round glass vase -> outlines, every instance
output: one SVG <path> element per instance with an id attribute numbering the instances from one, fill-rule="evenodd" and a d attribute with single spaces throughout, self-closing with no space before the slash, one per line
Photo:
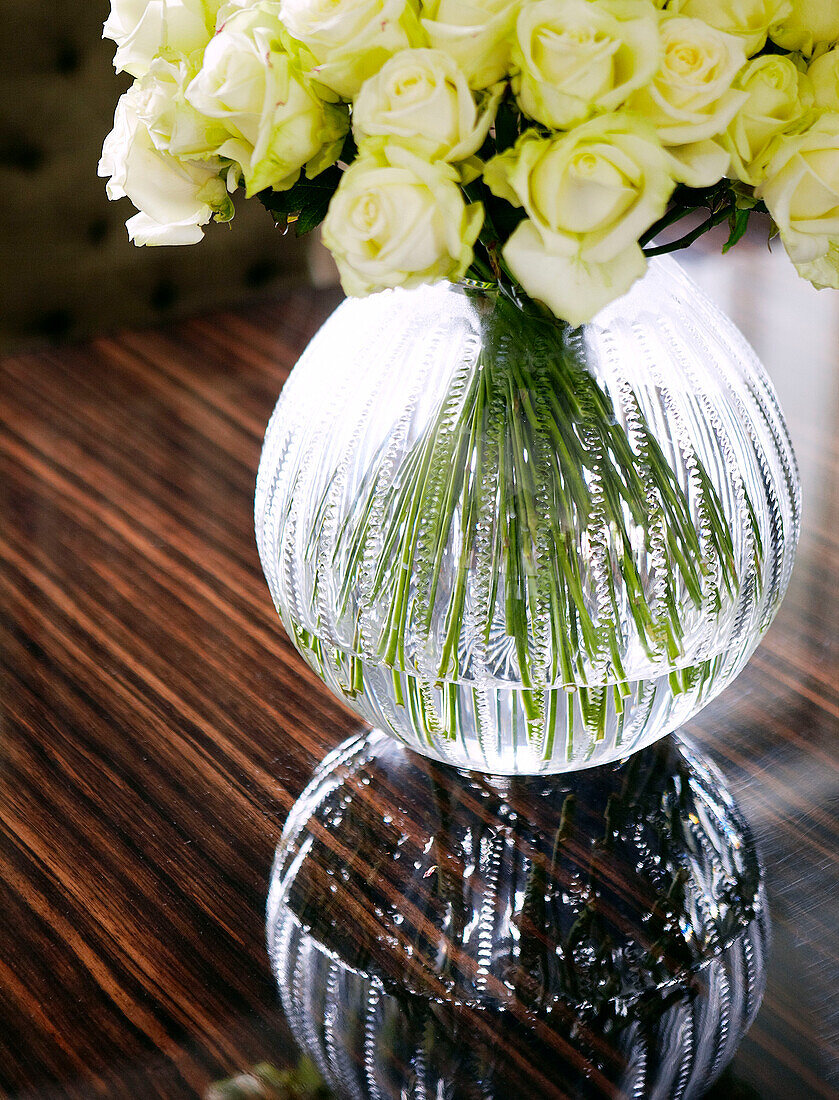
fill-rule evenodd
<path id="1" fill-rule="evenodd" d="M 798 533 L 799 489 L 794 456 L 773 388 L 745 338 L 670 259 L 657 259 L 636 287 L 582 328 L 571 328 L 528 300 L 449 283 L 345 301 L 311 341 L 285 386 L 266 432 L 256 490 L 256 534 L 263 569 L 286 631 L 311 667 L 361 718 L 428 756 L 469 769 L 504 775 L 567 771 L 622 758 L 682 725 L 738 675 L 773 618 L 789 580 Z"/>

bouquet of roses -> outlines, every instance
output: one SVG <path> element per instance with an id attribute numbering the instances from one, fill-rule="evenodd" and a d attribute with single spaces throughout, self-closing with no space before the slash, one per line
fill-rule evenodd
<path id="1" fill-rule="evenodd" d="M 686 245 L 715 224 L 730 222 L 729 246 L 743 236 L 753 211 L 768 211 L 797 270 L 817 286 L 839 287 L 839 4 L 832 0 L 115 0 L 104 33 L 117 43 L 115 65 L 137 79 L 120 101 L 100 165 L 111 198 L 128 196 L 140 212 L 126 223 L 136 244 L 183 244 L 200 240 L 205 223 L 231 219 L 235 191 L 258 197 L 279 222 L 307 232 L 323 221 L 323 235 L 350 295 L 444 279 L 516 284 L 572 325 L 586 321 L 644 274 L 647 256 Z M 661 230 L 691 215 L 690 229 L 666 246 L 652 243 Z"/>

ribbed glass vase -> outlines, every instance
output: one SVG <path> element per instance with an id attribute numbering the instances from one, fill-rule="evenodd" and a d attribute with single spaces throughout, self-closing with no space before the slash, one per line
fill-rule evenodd
<path id="1" fill-rule="evenodd" d="M 794 458 L 772 386 L 744 337 L 670 259 L 658 259 L 631 292 L 580 329 L 563 325 L 534 303 L 480 288 L 445 284 L 344 302 L 313 339 L 285 386 L 267 431 L 257 483 L 256 532 L 263 568 L 286 630 L 309 664 L 362 718 L 427 755 L 467 768 L 502 774 L 567 771 L 623 757 L 682 725 L 739 673 L 769 625 L 788 584 L 798 533 L 799 490 Z"/>

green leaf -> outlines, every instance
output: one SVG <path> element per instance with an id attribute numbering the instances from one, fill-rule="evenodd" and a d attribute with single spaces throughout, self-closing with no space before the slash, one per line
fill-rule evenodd
<path id="1" fill-rule="evenodd" d="M 738 181 L 733 181 L 730 185 L 730 190 L 734 198 L 734 203 L 738 210 L 750 210 L 762 205 L 761 201 L 754 196 L 754 189 L 751 187 Z"/>
<path id="2" fill-rule="evenodd" d="M 294 225 L 296 236 L 301 236 L 315 228 L 321 223 L 326 215 L 328 207 L 341 179 L 342 171 L 337 165 L 333 165 L 310 180 L 303 173 L 292 187 L 284 191 L 264 190 L 257 197 L 280 225 Z"/>
<path id="3" fill-rule="evenodd" d="M 746 232 L 751 214 L 751 209 L 734 209 L 729 218 L 730 234 L 722 249 L 724 254 L 736 245 Z"/>

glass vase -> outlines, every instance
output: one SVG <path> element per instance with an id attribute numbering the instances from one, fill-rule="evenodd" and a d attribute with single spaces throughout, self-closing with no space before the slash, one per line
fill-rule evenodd
<path id="1" fill-rule="evenodd" d="M 622 758 L 682 725 L 738 675 L 773 618 L 788 584 L 798 533 L 799 489 L 794 456 L 772 386 L 744 337 L 670 259 L 658 259 L 631 292 L 579 329 L 561 323 L 534 302 L 472 285 L 395 290 L 343 303 L 314 338 L 291 374 L 268 427 L 256 486 L 256 533 L 263 569 L 286 631 L 312 668 L 364 720 L 431 758 L 499 775 L 562 772 Z"/>

